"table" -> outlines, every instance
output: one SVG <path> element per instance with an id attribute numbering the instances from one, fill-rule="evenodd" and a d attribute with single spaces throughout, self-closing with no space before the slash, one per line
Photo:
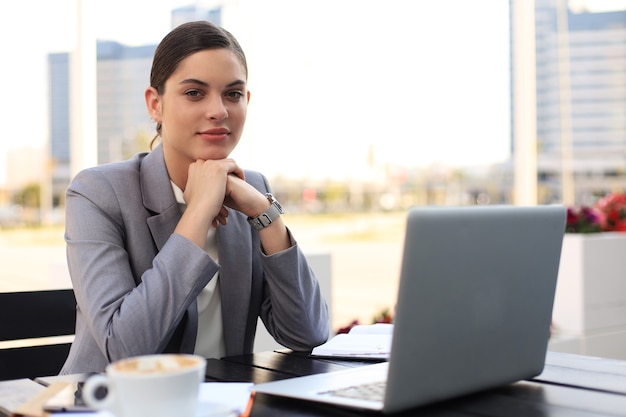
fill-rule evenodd
<path id="1" fill-rule="evenodd" d="M 555 417 L 626 416 L 626 361 L 608 359 L 554 352 L 548 352 L 544 372 L 532 380 L 522 381 L 483 392 L 408 411 L 393 416 L 404 417 L 412 416 L 445 417 L 478 417 L 482 416 L 497 417 Z M 312 358 L 305 352 L 293 352 L 289 349 L 207 360 L 207 381 L 228 382 L 251 382 L 258 383 L 317 373 L 331 372 L 352 367 L 362 366 L 372 362 L 332 360 Z M 250 417 L 262 417 L 373 416 L 377 413 L 357 411 L 339 407 L 274 397 L 257 393 Z M 60 377 L 37 378 L 38 383 L 46 384 Z"/>
<path id="2" fill-rule="evenodd" d="M 495 389 L 394 415 L 398 416 L 471 417 L 483 416 L 498 417 L 547 417 L 626 416 L 626 361 L 622 361 L 562 353 L 548 352 L 544 372 L 532 380 L 522 381 Z M 218 360 L 209 360 L 207 366 L 207 381 L 236 382 L 249 381 L 258 383 L 298 376 L 339 370 L 364 365 L 364 362 L 321 359 L 314 359 L 305 354 L 285 350 L 222 358 Z M 356 411 L 337 407 L 257 394 L 250 417 L 358 416 L 363 415 L 370 416 L 376 413 Z"/>

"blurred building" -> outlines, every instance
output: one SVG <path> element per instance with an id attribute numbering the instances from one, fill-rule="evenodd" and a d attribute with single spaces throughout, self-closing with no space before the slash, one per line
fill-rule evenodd
<path id="1" fill-rule="evenodd" d="M 98 40 L 96 49 L 97 61 L 97 163 L 100 164 L 127 159 L 137 152 L 147 150 L 150 142 L 155 133 L 155 124 L 150 119 L 146 110 L 144 99 L 144 90 L 148 86 L 153 54 L 157 45 L 128 46 L 115 42 Z M 48 55 L 50 96 L 50 145 L 52 188 L 52 199 L 55 206 L 63 203 L 66 188 L 69 184 L 71 175 L 70 162 L 70 53 L 54 53 Z M 188 21 L 208 20 L 220 25 L 221 13 L 220 7 L 209 9 L 190 6 L 172 10 L 172 28 Z"/>
<path id="2" fill-rule="evenodd" d="M 141 149 L 146 149 L 151 134 L 154 130 L 154 123 L 150 120 L 145 108 L 144 91 L 149 82 L 149 76 L 152 58 L 156 45 L 131 47 L 108 41 L 97 41 L 97 80 L 98 164 L 125 159 Z M 52 192 L 55 205 L 61 202 L 70 179 L 70 112 L 69 53 L 55 53 L 49 55 L 50 115 L 50 151 L 52 162 Z"/>
<path id="3" fill-rule="evenodd" d="M 172 28 L 176 27 L 184 23 L 193 21 L 204 20 L 209 21 L 218 25 L 221 25 L 222 19 L 222 9 L 221 5 L 217 5 L 211 8 L 201 7 L 194 5 L 185 6 L 172 10 L 171 19 Z M 218 1 L 218 4 L 223 3 Z"/>
<path id="4" fill-rule="evenodd" d="M 536 105 L 536 129 L 539 202 L 563 201 L 578 204 L 590 204 L 597 196 L 605 193 L 626 190 L 626 11 L 593 13 L 582 10 L 574 12 L 568 8 L 566 0 L 535 0 L 534 15 L 535 71 Z M 511 25 L 519 24 L 519 17 L 511 14 Z M 512 69 L 522 63 L 512 60 Z M 513 78 L 513 84 L 525 81 Z M 525 123 L 514 118 L 511 123 Z M 513 96 L 513 113 L 517 102 Z M 513 127 L 513 144 L 517 143 Z M 513 52 L 517 46 L 514 42 L 511 47 Z M 533 83 L 529 82 L 527 87 L 532 88 Z"/>

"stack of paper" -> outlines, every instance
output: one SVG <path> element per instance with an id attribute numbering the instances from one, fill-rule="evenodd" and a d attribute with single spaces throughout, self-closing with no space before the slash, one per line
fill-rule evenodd
<path id="1" fill-rule="evenodd" d="M 393 329 L 393 324 L 388 324 L 379 323 L 372 325 L 362 325 L 353 327 L 349 333 L 339 334 L 335 336 L 325 343 L 313 349 L 311 355 L 319 357 L 347 358 L 354 359 L 388 359 L 391 350 L 391 346 Z"/>

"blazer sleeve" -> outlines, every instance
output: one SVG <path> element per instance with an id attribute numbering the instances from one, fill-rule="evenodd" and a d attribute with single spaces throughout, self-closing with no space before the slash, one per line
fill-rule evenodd
<path id="1" fill-rule="evenodd" d="M 262 306 L 261 317 L 268 331 L 275 339 L 280 344 L 295 350 L 309 350 L 325 342 L 329 335 L 329 320 L 327 304 L 321 293 L 318 282 L 304 255 L 290 233 L 293 244 L 291 248 L 270 256 L 261 254 L 265 275 L 265 296 Z"/>
<path id="2" fill-rule="evenodd" d="M 78 174 L 68 189 L 66 205 L 66 240 L 68 264 L 79 310 L 90 333 L 104 356 L 110 361 L 130 356 L 160 352 L 164 349 L 186 311 L 219 268 L 204 251 L 183 237 L 173 234 L 158 252 L 145 223 L 148 215 L 142 204 L 139 182 L 130 172 L 125 175 L 104 175 L 98 169 L 89 169 Z M 139 275 L 133 268 L 142 257 L 149 260 L 149 267 Z M 78 340 L 89 336 L 77 335 Z"/>
<path id="3" fill-rule="evenodd" d="M 269 333 L 282 345 L 295 350 L 309 350 L 325 342 L 329 338 L 330 326 L 327 304 L 321 293 L 318 280 L 292 234 L 288 229 L 291 247 L 283 251 L 268 256 L 260 250 L 260 255 L 264 273 L 264 296 L 261 308 L 261 318 Z M 271 192 L 268 181 L 263 175 L 257 173 L 259 177 L 257 182 L 252 184 L 263 192 Z"/>

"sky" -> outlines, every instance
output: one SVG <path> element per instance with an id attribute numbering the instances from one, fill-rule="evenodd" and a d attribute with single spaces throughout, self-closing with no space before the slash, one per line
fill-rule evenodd
<path id="1" fill-rule="evenodd" d="M 508 0 L 420 0 L 237 0 L 237 7 L 224 15 L 224 26 L 235 34 L 246 51 L 250 68 L 249 86 L 252 92 L 248 120 L 237 157 L 246 165 L 271 175 L 279 171 L 292 176 L 321 175 L 343 178 L 364 176 L 368 149 L 373 148 L 376 162 L 420 166 L 439 163 L 450 165 L 472 165 L 501 162 L 509 158 L 509 122 Z M 3 137 L 0 141 L 0 187 L 6 182 L 6 154 L 12 147 L 42 146 L 47 140 L 47 53 L 72 51 L 76 41 L 75 10 L 77 0 L 32 0 L 2 3 L 0 17 L 0 49 L 3 53 L 0 78 L 3 82 L 0 115 Z M 89 0 L 94 17 L 93 29 L 98 40 L 114 40 L 127 45 L 156 44 L 170 29 L 170 11 L 177 7 L 193 4 L 194 0 Z M 626 0 L 575 0 L 594 10 L 626 9 Z"/>

